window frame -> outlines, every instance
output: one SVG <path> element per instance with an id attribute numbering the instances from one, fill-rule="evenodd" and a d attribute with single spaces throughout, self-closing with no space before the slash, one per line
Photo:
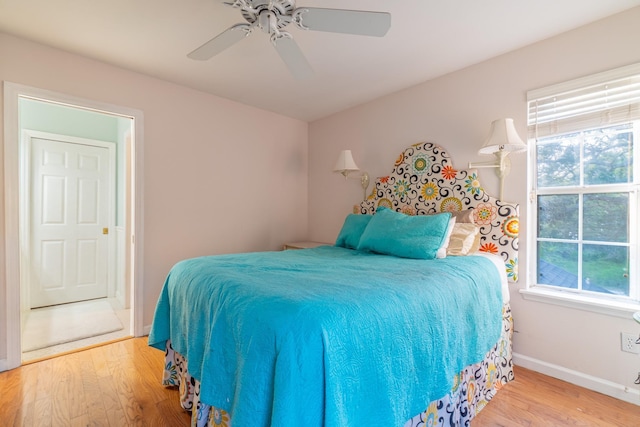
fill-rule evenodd
<path id="1" fill-rule="evenodd" d="M 634 139 L 632 168 L 634 172 L 633 181 L 629 183 L 587 185 L 583 183 L 583 167 L 580 163 L 581 178 L 578 185 L 537 188 L 538 161 L 537 156 L 537 133 L 531 131 L 531 103 L 540 98 L 569 92 L 618 78 L 634 75 L 640 75 L 640 63 L 536 90 L 527 93 L 527 112 L 530 119 L 528 141 L 530 147 L 527 166 L 528 176 L 527 229 L 527 264 L 526 287 L 520 291 L 524 298 L 532 300 L 626 317 L 640 308 L 640 227 L 638 223 L 640 219 L 640 120 L 636 115 L 630 118 L 596 126 L 587 124 L 572 132 L 562 131 L 555 133 L 551 132 L 543 137 L 566 134 L 628 123 L 633 123 L 632 131 Z M 538 233 L 538 196 L 545 195 L 577 194 L 580 201 L 578 215 L 582 218 L 583 212 L 581 200 L 584 194 L 614 193 L 613 192 L 629 193 L 629 221 L 628 228 L 629 266 L 629 296 L 613 295 L 538 283 L 538 244 L 540 240 Z M 583 245 L 587 243 L 580 234 L 579 239 L 574 243 Z M 579 267 L 582 271 L 583 258 L 579 257 Z M 582 161 L 583 150 L 581 145 L 580 161 Z"/>

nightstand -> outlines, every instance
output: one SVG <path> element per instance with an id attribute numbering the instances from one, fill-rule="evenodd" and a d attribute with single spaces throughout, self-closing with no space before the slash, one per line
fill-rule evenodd
<path id="1" fill-rule="evenodd" d="M 301 249 L 314 248 L 319 246 L 328 245 L 332 245 L 329 243 L 318 242 L 310 241 L 304 241 L 300 242 L 296 242 L 286 243 L 283 246 L 283 250 L 296 249 Z"/>

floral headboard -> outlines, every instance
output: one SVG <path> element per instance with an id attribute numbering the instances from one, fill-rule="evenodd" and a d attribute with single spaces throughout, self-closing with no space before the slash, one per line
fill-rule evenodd
<path id="1" fill-rule="evenodd" d="M 519 205 L 506 203 L 486 194 L 480 183 L 475 169 L 463 170 L 455 169 L 447 152 L 441 147 L 433 143 L 426 142 L 413 145 L 400 154 L 390 175 L 376 179 L 371 194 L 359 205 L 354 206 L 354 213 L 373 214 L 378 206 L 384 206 L 409 215 L 420 215 L 444 212 L 460 211 L 473 208 L 473 214 L 476 225 L 480 228 L 481 240 L 480 251 L 499 255 L 504 260 L 506 272 L 510 281 L 514 282 L 518 280 L 519 214 Z"/>

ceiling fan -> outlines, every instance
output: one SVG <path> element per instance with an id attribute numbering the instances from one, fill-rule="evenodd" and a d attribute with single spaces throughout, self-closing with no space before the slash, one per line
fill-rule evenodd
<path id="1" fill-rule="evenodd" d="M 271 41 L 279 55 L 296 79 L 306 79 L 313 75 L 313 71 L 291 34 L 283 29 L 291 23 L 304 30 L 309 30 L 382 37 L 386 34 L 390 26 L 391 17 L 389 13 L 381 12 L 321 8 L 295 7 L 295 0 L 234 0 L 223 4 L 239 9 L 246 22 L 232 26 L 187 55 L 190 59 L 201 60 L 208 60 L 246 37 L 257 28 L 270 35 Z"/>

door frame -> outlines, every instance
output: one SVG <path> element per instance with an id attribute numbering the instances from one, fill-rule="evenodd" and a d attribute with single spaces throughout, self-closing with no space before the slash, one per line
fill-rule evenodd
<path id="1" fill-rule="evenodd" d="M 20 154 L 19 97 L 25 97 L 134 119 L 131 152 L 132 160 L 126 174 L 131 183 L 128 189 L 131 195 L 127 208 L 127 223 L 128 253 L 126 258 L 128 278 L 131 282 L 132 314 L 133 335 L 137 337 L 144 335 L 143 314 L 143 279 L 144 275 L 143 260 L 144 177 L 143 146 L 143 131 L 144 119 L 142 111 L 134 109 L 73 96 L 5 81 L 3 86 L 4 92 L 4 162 L 5 184 L 5 270 L 6 360 L 0 360 L 0 371 L 12 369 L 21 365 L 21 345 L 20 246 Z"/>
<path id="2" fill-rule="evenodd" d="M 21 214 L 24 219 L 29 218 L 29 222 L 21 221 L 21 254 L 26 255 L 21 257 L 21 305 L 23 313 L 31 307 L 31 260 L 32 256 L 31 237 L 31 222 L 33 213 L 31 196 L 32 184 L 31 168 L 32 162 L 32 140 L 35 138 L 51 140 L 64 143 L 84 145 L 106 149 L 109 160 L 109 181 L 107 225 L 109 232 L 107 236 L 107 283 L 107 297 L 115 297 L 115 277 L 113 273 L 116 267 L 116 253 L 115 234 L 116 196 L 115 192 L 116 184 L 116 162 L 115 143 L 27 129 L 22 129 L 21 142 L 21 190 L 19 194 Z M 25 319 L 21 318 L 21 326 L 24 326 Z M 118 254 L 124 257 L 126 254 Z"/>

